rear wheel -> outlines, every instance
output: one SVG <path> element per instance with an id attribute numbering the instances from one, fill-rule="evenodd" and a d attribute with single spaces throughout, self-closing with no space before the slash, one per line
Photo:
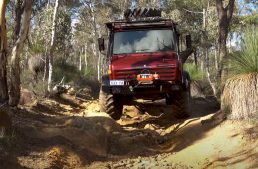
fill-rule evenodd
<path id="1" fill-rule="evenodd" d="M 123 109 L 123 105 L 121 101 L 120 102 L 120 97 L 116 95 L 111 94 L 109 90 L 109 88 L 104 88 L 106 87 L 102 86 L 101 87 L 99 95 L 99 98 L 100 110 L 107 113 L 108 114 L 115 120 L 119 120 L 121 118 Z"/>
<path id="2" fill-rule="evenodd" d="M 173 94 L 173 96 L 171 100 L 171 104 L 172 106 L 173 112 L 176 118 L 184 118 L 188 117 L 190 113 L 190 109 L 191 101 L 190 94 L 189 90 L 183 91 L 185 90 L 181 90 Z"/>

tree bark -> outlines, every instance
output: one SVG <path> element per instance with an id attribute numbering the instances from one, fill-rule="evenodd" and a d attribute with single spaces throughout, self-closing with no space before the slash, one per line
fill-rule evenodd
<path id="1" fill-rule="evenodd" d="M 90 13 L 93 26 L 93 32 L 94 42 L 94 46 L 95 56 L 98 56 L 97 63 L 96 68 L 97 66 L 97 79 L 100 80 L 101 74 L 100 67 L 101 54 L 97 49 L 97 45 L 96 47 L 98 36 L 99 38 L 100 33 L 97 28 L 96 17 L 96 11 L 94 9 L 95 7 L 93 3 L 89 3 L 91 4 L 88 4 L 89 10 L 91 11 L 89 11 Z"/>
<path id="2" fill-rule="evenodd" d="M 223 0 L 216 0 L 216 4 L 219 21 L 219 25 L 218 42 L 218 52 L 219 62 L 217 75 L 218 85 L 217 96 L 220 96 L 221 92 L 221 86 L 222 88 L 224 81 L 225 83 L 225 78 L 226 74 L 225 65 L 223 62 L 225 59 L 227 55 L 227 49 L 226 44 L 231 21 L 234 9 L 234 6 L 235 0 L 229 0 L 228 4 L 224 7 L 223 2 Z"/>
<path id="3" fill-rule="evenodd" d="M 7 78 L 7 40 L 6 23 L 5 16 L 6 4 L 6 0 L 1 0 L 0 3 L 0 103 L 6 102 L 8 99 L 8 95 Z"/>
<path id="4" fill-rule="evenodd" d="M 20 32 L 19 37 L 15 43 L 14 47 L 13 47 L 11 55 L 10 70 L 10 81 L 9 100 L 9 105 L 12 106 L 17 106 L 19 102 L 20 96 L 20 55 L 23 49 L 23 45 L 27 35 L 29 28 L 32 9 L 33 0 L 27 0 L 23 2 L 25 3 L 22 21 L 21 31 Z"/>
<path id="5" fill-rule="evenodd" d="M 51 92 L 52 88 L 52 82 L 53 66 L 53 54 L 55 46 L 56 32 L 56 26 L 57 16 L 57 12 L 59 5 L 59 0 L 56 0 L 54 9 L 53 18 L 52 27 L 51 40 L 49 54 L 49 64 L 48 69 L 49 67 L 48 74 L 48 92 Z"/>
<path id="6" fill-rule="evenodd" d="M 86 73 L 88 69 L 88 65 L 87 52 L 87 44 L 85 44 L 84 53 L 85 67 L 85 68 Z"/>
<path id="7" fill-rule="evenodd" d="M 82 69 L 82 60 L 83 48 L 80 52 L 79 50 L 79 70 L 81 73 Z"/>
<path id="8" fill-rule="evenodd" d="M 226 113 L 230 113 L 232 119 L 253 119 L 258 118 L 257 114 L 258 106 L 257 102 L 258 100 L 258 73 L 251 73 L 249 74 L 245 74 L 236 76 L 227 80 L 225 84 L 225 88 L 223 92 L 222 99 L 222 110 Z"/>
<path id="9" fill-rule="evenodd" d="M 24 4 L 23 4 L 23 0 L 15 0 L 15 23 L 14 27 L 13 40 L 14 46 L 16 42 L 19 37 L 21 25 L 21 19 L 23 11 L 23 5 L 26 5 Z"/>

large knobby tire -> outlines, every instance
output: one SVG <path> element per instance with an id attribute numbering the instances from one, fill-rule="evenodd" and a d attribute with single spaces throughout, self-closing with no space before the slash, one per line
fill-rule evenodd
<path id="1" fill-rule="evenodd" d="M 114 120 L 119 120 L 121 118 L 123 110 L 123 106 L 122 102 L 120 102 L 119 96 L 114 95 L 110 93 L 109 89 L 102 86 L 101 85 L 100 94 L 99 92 L 99 97 L 100 111 L 105 112 L 111 116 Z"/>
<path id="2" fill-rule="evenodd" d="M 171 94 L 167 94 L 165 98 L 166 105 L 172 105 L 173 99 L 173 95 Z"/>
<path id="3" fill-rule="evenodd" d="M 191 101 L 190 92 L 187 90 L 181 90 L 173 94 L 172 98 L 170 104 L 171 102 L 172 108 L 174 110 L 172 110 L 176 118 L 185 118 L 189 117 L 190 113 L 190 109 Z"/>

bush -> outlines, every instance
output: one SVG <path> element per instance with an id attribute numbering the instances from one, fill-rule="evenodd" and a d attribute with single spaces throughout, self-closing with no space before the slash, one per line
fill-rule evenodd
<path id="1" fill-rule="evenodd" d="M 30 52 L 34 54 L 43 53 L 45 49 L 44 47 L 44 43 L 40 41 L 36 43 L 31 45 L 30 50 Z"/>
<path id="2" fill-rule="evenodd" d="M 86 67 L 88 68 L 84 67 L 82 70 L 82 72 L 83 76 L 87 78 L 87 79 L 96 80 L 97 78 L 97 71 L 91 66 Z"/>
<path id="3" fill-rule="evenodd" d="M 184 63 L 184 70 L 188 72 L 190 75 L 191 81 L 198 81 L 203 80 L 205 73 L 198 69 L 197 69 L 195 65 L 190 63 L 186 63 L 185 65 Z"/>
<path id="4" fill-rule="evenodd" d="M 59 83 L 62 79 L 64 76 L 64 82 L 66 83 L 70 82 L 74 82 L 75 84 L 79 82 L 81 78 L 81 73 L 77 67 L 76 66 L 66 62 L 65 60 L 61 59 L 57 60 L 56 60 L 54 64 L 53 80 L 55 83 Z"/>
<path id="5" fill-rule="evenodd" d="M 62 79 L 64 76 L 64 82 L 67 83 L 79 84 L 82 80 L 95 80 L 98 78 L 96 77 L 97 73 L 96 71 L 93 67 L 89 66 L 88 66 L 87 70 L 84 66 L 82 69 L 82 71 L 80 71 L 78 67 L 76 65 L 69 63 L 63 59 L 62 58 L 57 60 L 54 63 L 53 82 L 55 83 L 59 83 Z"/>
<path id="6" fill-rule="evenodd" d="M 258 30 L 257 28 L 253 30 L 248 30 L 244 33 L 244 37 L 242 42 L 241 45 L 241 50 L 236 52 L 232 54 L 231 63 L 231 71 L 233 75 L 243 74 L 254 73 L 258 73 Z"/>

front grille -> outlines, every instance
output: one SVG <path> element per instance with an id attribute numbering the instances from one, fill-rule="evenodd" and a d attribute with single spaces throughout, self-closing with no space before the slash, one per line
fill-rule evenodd
<path id="1" fill-rule="evenodd" d="M 155 74 L 156 73 L 160 75 L 160 80 L 168 81 L 172 81 L 176 80 L 176 67 L 166 67 L 162 68 L 155 68 L 147 69 L 151 74 Z M 118 70 L 114 71 L 114 75 L 115 79 L 121 79 L 130 80 L 135 79 L 138 74 L 143 73 L 141 72 L 145 69 L 133 69 L 129 70 Z"/>

